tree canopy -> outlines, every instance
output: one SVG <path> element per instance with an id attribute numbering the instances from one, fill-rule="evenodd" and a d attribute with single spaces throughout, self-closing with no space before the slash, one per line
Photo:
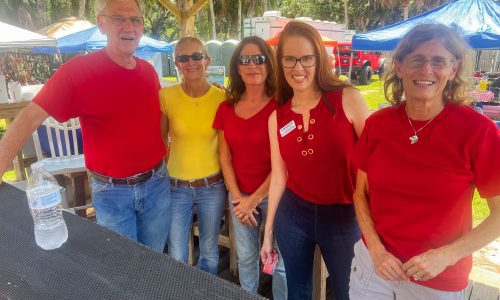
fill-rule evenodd
<path id="1" fill-rule="evenodd" d="M 347 4 L 349 28 L 358 31 L 370 30 L 403 20 L 403 11 L 406 6 L 411 17 L 448 2 L 447 0 L 302 0 L 213 0 L 216 33 L 218 39 L 223 40 L 231 38 L 239 39 L 240 20 L 238 16 L 239 4 L 240 2 L 242 19 L 261 16 L 265 10 L 280 10 L 283 17 L 309 17 L 316 19 L 344 23 L 344 5 Z M 86 19 L 95 23 L 94 0 L 0 0 L 0 21 L 25 28 L 29 30 L 36 31 L 65 17 L 74 16 Z M 143 0 L 145 4 L 144 15 L 146 35 L 160 40 L 171 41 L 179 38 L 179 24 L 177 18 L 156 0 Z M 209 40 L 211 35 L 211 19 L 208 5 L 205 5 L 198 13 L 195 18 L 195 35 L 205 40 Z"/>

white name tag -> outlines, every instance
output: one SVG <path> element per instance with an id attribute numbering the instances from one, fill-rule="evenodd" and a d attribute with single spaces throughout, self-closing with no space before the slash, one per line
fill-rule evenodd
<path id="1" fill-rule="evenodd" d="M 280 129 L 280 133 L 281 137 L 283 137 L 285 136 L 296 128 L 296 126 L 294 120 L 291 121 Z"/>

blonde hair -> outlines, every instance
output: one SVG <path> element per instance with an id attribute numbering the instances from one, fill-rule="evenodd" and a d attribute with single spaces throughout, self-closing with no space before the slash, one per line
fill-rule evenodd
<path id="1" fill-rule="evenodd" d="M 182 37 L 177 43 L 175 47 L 175 56 L 179 55 L 178 54 L 178 49 L 184 45 L 185 44 L 193 43 L 198 45 L 202 50 L 206 57 L 209 58 L 206 46 L 204 44 L 201 40 L 195 37 L 191 37 L 190 36 L 186 37 Z"/>
<path id="2" fill-rule="evenodd" d="M 402 63 L 406 56 L 411 53 L 423 43 L 435 40 L 441 42 L 446 49 L 451 53 L 456 61 L 457 67 L 455 78 L 447 82 L 443 94 L 443 101 L 449 101 L 456 104 L 466 103 L 471 100 L 464 94 L 470 85 L 470 81 L 464 66 L 468 64 L 471 50 L 460 35 L 454 30 L 442 24 L 420 24 L 415 27 L 406 34 L 400 42 L 394 52 L 384 77 L 384 93 L 387 100 L 394 105 L 400 105 L 404 89 L 401 80 L 398 76 L 396 70 L 395 62 Z"/>
<path id="3" fill-rule="evenodd" d="M 122 2 L 127 0 L 95 0 L 95 11 L 96 15 L 101 15 L 104 11 L 110 2 L 115 1 L 120 1 Z M 144 6 L 143 0 L 134 0 L 138 7 L 141 15 L 143 14 L 143 10 Z"/>

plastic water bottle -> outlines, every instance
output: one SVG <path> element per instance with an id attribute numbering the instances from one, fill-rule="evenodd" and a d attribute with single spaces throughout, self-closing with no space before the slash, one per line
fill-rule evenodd
<path id="1" fill-rule="evenodd" d="M 34 234 L 37 245 L 46 250 L 50 250 L 58 248 L 67 240 L 68 233 L 66 224 L 62 216 L 61 197 L 61 189 L 56 180 L 43 166 L 43 164 L 37 162 L 31 165 L 32 173 L 29 179 L 26 191 L 29 205 L 34 223 Z"/>

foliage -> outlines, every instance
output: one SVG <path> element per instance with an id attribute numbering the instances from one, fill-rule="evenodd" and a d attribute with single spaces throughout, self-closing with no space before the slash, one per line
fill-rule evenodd
<path id="1" fill-rule="evenodd" d="M 49 55 L 40 55 L 21 53 L 0 53 L 0 73 L 6 75 L 7 82 L 11 81 L 15 81 L 19 82 L 23 85 L 30 84 L 39 84 L 44 83 L 49 79 L 51 74 L 50 69 Z"/>
<path id="2" fill-rule="evenodd" d="M 144 0 L 144 8 L 145 34 L 146 35 L 153 38 L 168 41 L 178 39 L 179 35 L 179 26 L 176 17 L 166 9 L 156 0 Z"/>
<path id="3" fill-rule="evenodd" d="M 22 27 L 32 31 L 36 31 L 65 17 L 74 16 L 78 16 L 80 5 L 84 5 L 86 7 L 82 10 L 85 14 L 79 17 L 85 18 L 92 22 L 95 22 L 95 18 L 93 9 L 95 0 L 47 0 L 43 1 L 37 0 L 0 0 L 0 20 L 13 25 Z"/>

